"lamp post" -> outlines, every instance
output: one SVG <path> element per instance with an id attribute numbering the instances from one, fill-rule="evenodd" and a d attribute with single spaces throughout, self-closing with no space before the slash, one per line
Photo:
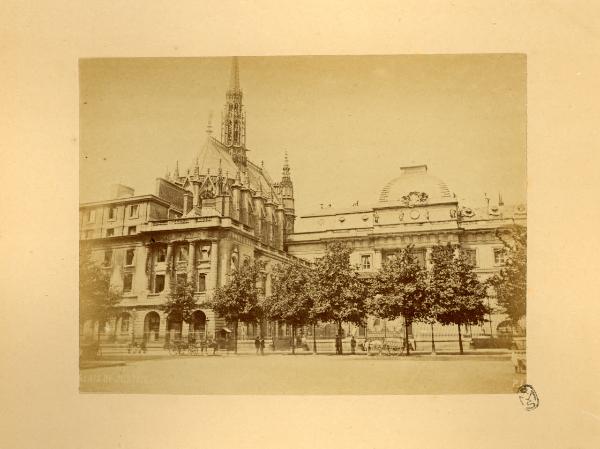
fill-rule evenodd
<path id="1" fill-rule="evenodd" d="M 492 318 L 491 314 L 492 310 L 490 304 L 490 298 L 488 294 L 487 298 L 488 308 L 489 321 L 490 331 L 490 338 L 492 342 L 493 340 L 493 335 Z"/>
<path id="2" fill-rule="evenodd" d="M 135 307 L 131 310 L 132 322 L 132 344 L 135 343 L 135 325 L 136 313 L 136 309 Z"/>

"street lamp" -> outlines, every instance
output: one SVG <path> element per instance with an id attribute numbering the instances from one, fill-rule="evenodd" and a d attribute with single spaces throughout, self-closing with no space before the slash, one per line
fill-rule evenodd
<path id="1" fill-rule="evenodd" d="M 131 310 L 132 322 L 132 343 L 135 343 L 135 325 L 136 313 L 136 309 L 135 307 Z"/>

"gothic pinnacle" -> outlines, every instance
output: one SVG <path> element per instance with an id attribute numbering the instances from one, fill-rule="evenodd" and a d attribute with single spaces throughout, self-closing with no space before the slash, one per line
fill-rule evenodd
<path id="1" fill-rule="evenodd" d="M 206 133 L 210 136 L 212 133 L 212 111 L 209 112 L 207 127 L 206 128 Z"/>
<path id="2" fill-rule="evenodd" d="M 238 60 L 237 56 L 233 56 L 230 77 L 230 83 L 229 90 L 236 92 L 240 91 L 239 84 L 239 67 Z"/>

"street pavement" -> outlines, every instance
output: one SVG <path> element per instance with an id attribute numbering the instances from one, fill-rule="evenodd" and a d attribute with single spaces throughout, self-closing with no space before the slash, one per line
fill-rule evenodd
<path id="1" fill-rule="evenodd" d="M 480 356 L 422 356 L 398 357 L 374 356 L 296 355 L 271 354 L 263 356 L 230 354 L 215 356 L 178 356 L 141 360 L 128 360 L 124 365 L 102 366 L 80 370 L 80 392 L 180 394 L 312 394 L 316 395 L 347 394 L 369 395 L 380 394 L 480 394 L 513 393 L 515 381 L 520 383 L 522 379 L 516 379 L 512 365 L 508 357 Z"/>

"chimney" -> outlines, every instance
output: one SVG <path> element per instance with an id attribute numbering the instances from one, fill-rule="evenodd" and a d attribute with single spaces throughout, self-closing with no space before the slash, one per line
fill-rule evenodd
<path id="1" fill-rule="evenodd" d="M 133 188 L 126 186 L 122 184 L 114 184 L 112 185 L 111 186 L 111 199 L 127 198 L 130 197 L 134 196 L 134 192 L 135 192 Z"/>
<path id="2" fill-rule="evenodd" d="M 425 174 L 427 173 L 427 165 L 416 165 L 412 166 L 408 166 L 400 167 L 401 176 L 402 175 Z"/>

